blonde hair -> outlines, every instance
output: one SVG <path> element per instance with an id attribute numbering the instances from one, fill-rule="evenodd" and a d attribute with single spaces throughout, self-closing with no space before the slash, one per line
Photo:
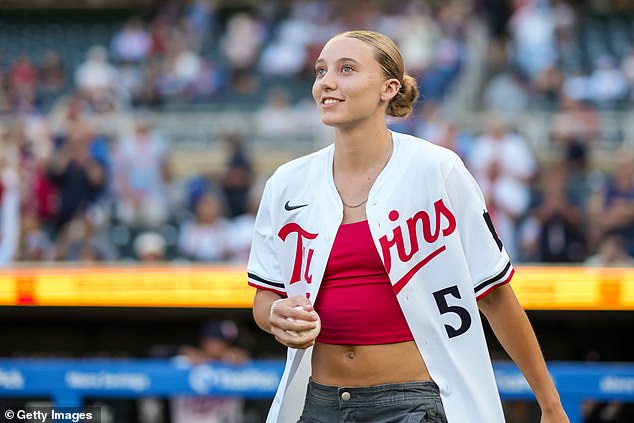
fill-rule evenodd
<path id="1" fill-rule="evenodd" d="M 405 67 L 402 55 L 397 45 L 390 37 L 378 32 L 363 30 L 342 32 L 338 36 L 357 39 L 364 42 L 372 47 L 374 51 L 374 57 L 381 67 L 386 79 L 397 79 L 401 86 L 398 92 L 390 101 L 386 110 L 387 115 L 395 117 L 406 117 L 411 113 L 419 96 L 418 86 L 415 78 L 405 72 Z"/>

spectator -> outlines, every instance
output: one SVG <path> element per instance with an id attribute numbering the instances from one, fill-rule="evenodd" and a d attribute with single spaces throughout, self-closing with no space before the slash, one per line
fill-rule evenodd
<path id="1" fill-rule="evenodd" d="M 594 72 L 590 75 L 590 88 L 592 96 L 592 100 L 600 107 L 605 108 L 613 108 L 619 105 L 620 102 L 626 99 L 628 87 L 625 77 L 619 68 L 615 65 L 613 57 L 608 56 L 603 56 L 597 59 Z"/>
<path id="2" fill-rule="evenodd" d="M 572 70 L 564 74 L 564 79 L 562 85 L 562 93 L 564 98 L 579 102 L 591 102 L 593 99 L 593 93 L 591 87 L 589 74 L 579 66 L 574 66 Z"/>
<path id="3" fill-rule="evenodd" d="M 220 48 L 230 67 L 231 78 L 234 89 L 244 89 L 244 83 L 247 87 L 252 83 L 250 75 L 256 64 L 264 38 L 264 30 L 262 24 L 257 18 L 253 17 L 248 14 L 240 12 L 232 15 L 227 23 L 227 29 L 220 41 Z M 243 78 L 247 78 L 246 83 Z"/>
<path id="4" fill-rule="evenodd" d="M 601 190 L 596 191 L 594 195 L 599 196 L 598 201 L 593 202 L 591 228 L 595 231 L 591 234 L 597 239 L 607 232 L 618 232 L 624 236 L 625 247 L 628 255 L 634 255 L 634 156 L 631 151 L 621 150 L 615 157 L 615 164 L 611 174 L 604 186 Z"/>
<path id="5" fill-rule="evenodd" d="M 231 217 L 243 214 L 247 211 L 247 199 L 249 190 L 255 174 L 251 161 L 244 150 L 241 140 L 238 135 L 232 134 L 227 134 L 223 140 L 227 155 L 224 172 L 220 181 L 222 185 Z"/>
<path id="6" fill-rule="evenodd" d="M 583 204 L 567 190 L 567 168 L 561 163 L 556 163 L 541 172 L 539 191 L 533 205 L 529 211 L 527 220 L 523 222 L 520 242 L 525 261 L 534 261 L 552 263 L 569 263 L 582 262 L 585 256 L 584 215 Z"/>
<path id="7" fill-rule="evenodd" d="M 66 73 L 60 57 L 57 51 L 53 50 L 48 50 L 42 57 L 40 65 L 38 69 L 38 83 L 39 89 L 49 93 L 54 93 L 59 94 L 64 87 L 67 79 Z"/>
<path id="8" fill-rule="evenodd" d="M 556 25 L 555 17 L 551 12 L 548 1 L 542 0 L 528 0 L 519 2 L 509 22 L 510 33 L 512 37 L 513 55 L 513 60 L 528 77 L 532 82 L 540 71 L 556 63 L 557 56 L 555 35 Z"/>
<path id="9" fill-rule="evenodd" d="M 103 223 L 103 217 L 100 212 L 100 208 L 94 207 L 79 214 L 68 223 L 57 236 L 55 248 L 55 261 L 68 261 L 88 263 L 92 263 L 106 261 L 113 261 L 116 259 L 113 248 L 100 229 Z"/>
<path id="10" fill-rule="evenodd" d="M 146 59 L 149 53 L 151 45 L 151 40 L 143 22 L 140 18 L 136 17 L 126 22 L 121 30 L 115 34 L 112 40 L 111 49 L 114 58 L 122 62 L 140 63 Z"/>
<path id="11" fill-rule="evenodd" d="M 75 72 L 75 82 L 77 87 L 88 101 L 95 111 L 101 113 L 110 112 L 116 109 L 120 104 L 120 99 L 117 92 L 118 80 L 118 71 L 108 61 L 107 50 L 101 46 L 95 46 L 89 50 L 85 61 L 79 65 Z"/>
<path id="12" fill-rule="evenodd" d="M 52 260 L 55 256 L 55 245 L 52 241 L 47 233 L 44 229 L 39 217 L 32 213 L 22 214 L 21 221 L 20 240 L 18 253 L 16 259 L 17 261 L 36 262 Z"/>
<path id="13" fill-rule="evenodd" d="M 5 157 L 0 156 L 0 267 L 8 265 L 16 258 L 17 254 L 19 239 L 20 216 L 19 211 L 20 202 L 19 197 L 19 186 L 17 174 Z M 4 129 L 0 125 L 0 138 L 4 138 Z"/>
<path id="14" fill-rule="evenodd" d="M 524 74 L 517 67 L 512 67 L 498 73 L 491 78 L 485 86 L 483 95 L 484 105 L 486 109 L 494 112 L 510 122 L 516 122 L 528 108 L 531 97 L 529 84 Z"/>
<path id="15" fill-rule="evenodd" d="M 288 91 L 284 88 L 278 87 L 273 89 L 267 94 L 266 101 L 258 110 L 255 115 L 255 125 L 257 134 L 261 137 L 266 140 L 286 138 L 296 135 L 299 128 L 296 122 L 296 118 L 293 117 L 294 111 Z"/>
<path id="16" fill-rule="evenodd" d="M 146 231 L 139 234 L 134 241 L 134 252 L 137 260 L 142 263 L 159 263 L 163 262 L 165 258 L 166 248 L 165 240 L 161 234 L 151 231 Z"/>
<path id="17" fill-rule="evenodd" d="M 247 351 L 236 346 L 239 336 L 238 326 L 232 320 L 213 320 L 204 324 L 200 333 L 199 345 L 195 347 L 189 346 L 183 346 L 180 350 L 180 354 L 173 359 L 188 365 L 196 365 L 215 362 L 233 364 L 240 364 L 246 362 L 249 358 Z M 172 423 L 239 423 L 243 422 L 244 410 L 244 399 L 237 397 L 221 397 L 199 396 L 193 397 L 180 396 L 170 399 Z"/>
<path id="18" fill-rule="evenodd" d="M 95 136 L 93 128 L 85 122 L 79 122 L 72 128 L 67 138 L 61 140 L 57 149 L 53 153 L 48 163 L 48 175 L 52 183 L 57 187 L 59 194 L 59 205 L 55 217 L 55 233 L 59 233 L 65 226 L 97 201 L 107 185 L 107 176 L 105 164 L 99 161 L 92 155 L 91 148 Z"/>
<path id="19" fill-rule="evenodd" d="M 228 260 L 246 264 L 250 250 L 253 236 L 253 230 L 255 222 L 255 218 L 260 202 L 264 187 L 264 179 L 251 184 L 248 194 L 247 201 L 247 207 L 244 213 L 234 217 L 231 221 L 230 226 L 230 256 Z"/>
<path id="20" fill-rule="evenodd" d="M 634 267 L 634 258 L 627 251 L 625 247 L 625 237 L 617 232 L 608 231 L 599 242 L 595 253 L 587 258 L 584 263 L 587 267 Z"/>
<path id="21" fill-rule="evenodd" d="M 468 157 L 467 162 L 480 186 L 486 199 L 491 217 L 510 257 L 518 258 L 516 233 L 518 220 L 526 211 L 529 204 L 529 183 L 536 172 L 536 160 L 526 141 L 520 134 L 511 132 L 503 118 L 489 113 L 486 123 L 486 132 L 476 139 Z"/>
<path id="22" fill-rule="evenodd" d="M 153 128 L 147 115 L 138 115 L 135 119 L 133 133 L 121 136 L 116 142 L 112 163 L 114 179 L 113 190 L 117 217 L 123 222 L 135 228 L 144 227 L 156 227 L 163 223 L 169 218 L 168 195 L 166 184 L 169 162 L 169 150 L 166 140 Z"/>
<path id="23" fill-rule="evenodd" d="M 9 72 L 9 82 L 14 88 L 25 87 L 34 88 L 37 82 L 37 68 L 31 61 L 29 57 L 26 53 L 21 53 L 14 62 Z"/>
<path id="24" fill-rule="evenodd" d="M 179 251 L 182 256 L 195 261 L 217 262 L 227 260 L 230 252 L 229 239 L 229 220 L 222 215 L 222 203 L 218 193 L 211 191 L 203 193 L 194 204 L 194 219 L 188 222 L 184 222 L 181 227 L 179 243 Z"/>

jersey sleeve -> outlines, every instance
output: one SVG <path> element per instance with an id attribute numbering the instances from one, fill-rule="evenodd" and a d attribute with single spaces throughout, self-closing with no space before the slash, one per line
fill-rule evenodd
<path id="1" fill-rule="evenodd" d="M 457 225 L 463 250 L 470 272 L 476 297 L 481 299 L 497 287 L 509 282 L 514 272 L 513 266 L 505 249 L 496 232 L 486 207 L 485 201 L 481 191 L 475 180 L 465 167 L 461 160 L 456 159 L 446 179 L 446 188 L 452 208 L 457 220 Z"/>
<path id="2" fill-rule="evenodd" d="M 247 266 L 248 284 L 256 288 L 268 290 L 275 292 L 286 297 L 286 291 L 280 269 L 279 261 L 275 250 L 276 234 L 272 217 L 272 194 L 271 179 L 266 183 L 256 217 L 250 253 Z"/>

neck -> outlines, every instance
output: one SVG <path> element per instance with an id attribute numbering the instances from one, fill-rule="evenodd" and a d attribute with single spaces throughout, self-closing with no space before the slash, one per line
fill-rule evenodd
<path id="1" fill-rule="evenodd" d="M 386 155 L 389 154 L 391 133 L 386 127 L 371 132 L 367 131 L 356 133 L 350 133 L 339 130 L 335 132 L 335 143 L 334 167 L 340 171 L 347 173 L 363 172 L 375 167 L 378 165 L 383 166 L 385 161 Z"/>

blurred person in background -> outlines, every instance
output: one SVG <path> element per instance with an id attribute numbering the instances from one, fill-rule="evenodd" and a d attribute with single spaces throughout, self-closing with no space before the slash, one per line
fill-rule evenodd
<path id="1" fill-rule="evenodd" d="M 133 244 L 135 256 L 138 261 L 142 263 L 150 263 L 159 264 L 165 261 L 166 247 L 166 243 L 164 238 L 160 233 L 152 231 L 145 231 L 138 234 L 134 240 Z"/>
<path id="2" fill-rule="evenodd" d="M 297 123 L 298 119 L 294 117 L 295 111 L 288 91 L 282 87 L 275 87 L 266 96 L 265 102 L 260 106 L 255 115 L 255 120 L 256 134 L 264 140 L 285 139 L 297 135 L 299 131 L 303 129 Z"/>
<path id="3" fill-rule="evenodd" d="M 174 360 L 189 366 L 201 365 L 207 363 L 212 364 L 216 362 L 230 364 L 242 364 L 249 360 L 249 352 L 237 345 L 240 336 L 237 324 L 230 320 L 210 320 L 202 326 L 199 337 L 199 344 L 195 346 L 182 346 Z M 172 423 L 243 423 L 245 405 L 243 399 L 238 397 L 185 396 L 172 397 L 170 403 Z"/>
<path id="4" fill-rule="evenodd" d="M 596 59 L 595 67 L 589 78 L 589 87 L 591 94 L 592 101 L 600 108 L 609 109 L 613 109 L 617 107 L 626 99 L 628 92 L 627 80 L 621 70 L 616 64 L 614 58 L 608 55 L 604 55 Z"/>
<path id="5" fill-rule="evenodd" d="M 115 203 L 115 209 L 116 217 L 124 223 L 134 228 L 146 228 L 157 227 L 169 219 L 169 194 L 168 190 L 169 168 L 169 147 L 166 139 L 154 129 L 147 115 L 140 114 L 135 116 L 132 133 L 122 133 L 115 142 L 112 160 L 112 171 L 113 177 L 112 192 Z"/>
<path id="6" fill-rule="evenodd" d="M 123 27 L 118 32 L 114 34 L 111 44 L 111 49 L 113 57 L 120 62 L 140 63 L 147 58 L 150 50 L 151 40 L 147 30 L 143 21 L 139 17 L 134 17 L 124 23 Z"/>
<path id="7" fill-rule="evenodd" d="M 251 184 L 247 197 L 245 212 L 236 216 L 231 219 L 229 232 L 230 232 L 229 242 L 230 248 L 230 256 L 228 260 L 239 263 L 247 263 L 253 237 L 256 215 L 263 193 L 265 180 L 259 179 Z"/>
<path id="8" fill-rule="evenodd" d="M 194 203 L 194 216 L 192 220 L 183 222 L 180 229 L 180 234 L 178 242 L 178 251 L 181 256 L 194 261 L 211 262 L 220 262 L 228 259 L 230 254 L 230 239 L 231 235 L 229 221 L 225 216 L 221 194 L 212 189 L 201 194 Z"/>
<path id="9" fill-rule="evenodd" d="M 527 212 L 528 216 L 520 225 L 519 243 L 521 247 L 520 257 L 525 261 L 556 263 L 578 263 L 583 261 L 586 255 L 585 224 L 584 204 L 580 198 L 576 198 L 573 193 L 568 190 L 568 171 L 564 163 L 557 162 L 541 170 L 538 190 L 532 204 Z"/>
<path id="10" fill-rule="evenodd" d="M 108 51 L 102 46 L 94 46 L 87 53 L 85 61 L 76 68 L 74 77 L 76 86 L 81 94 L 85 97 L 95 112 L 100 113 L 107 113 L 121 108 L 121 100 L 118 90 L 118 70 L 108 61 Z"/>
<path id="11" fill-rule="evenodd" d="M 594 241 L 601 239 L 603 234 L 609 232 L 618 232 L 624 237 L 625 247 L 628 254 L 634 256 L 634 153 L 624 147 L 615 154 L 614 161 L 614 167 L 609 170 L 609 174 L 606 180 L 593 194 L 593 198 L 590 205 L 590 235 Z M 592 246 L 597 246 L 596 241 Z"/>
<path id="12" fill-rule="evenodd" d="M 5 145 L 7 134 L 6 129 L 0 122 L 0 266 L 6 266 L 19 257 L 20 224 L 20 193 L 18 175 L 13 164 L 8 161 L 12 158 L 6 156 L 7 150 Z"/>
<path id="13" fill-rule="evenodd" d="M 234 217 L 246 213 L 249 206 L 248 202 L 249 191 L 255 176 L 255 172 L 250 158 L 245 150 L 243 143 L 239 136 L 235 134 L 226 134 L 223 138 L 223 146 L 226 152 L 226 157 L 224 170 L 220 178 L 220 182 L 228 205 L 230 217 Z"/>
<path id="14" fill-rule="evenodd" d="M 100 262 L 111 262 L 117 259 L 114 248 L 105 234 L 103 230 L 104 224 L 104 215 L 99 207 L 92 207 L 83 211 L 77 215 L 68 223 L 56 237 L 55 252 L 54 259 L 57 261 L 65 261 L 89 263 Z"/>
<path id="15" fill-rule="evenodd" d="M 97 142 L 93 125 L 86 122 L 79 122 L 71 127 L 67 135 L 57 139 L 57 145 L 48 162 L 48 177 L 57 189 L 59 197 L 59 204 L 54 217 L 54 234 L 57 235 L 69 223 L 76 217 L 80 215 L 97 202 L 100 196 L 104 192 L 108 182 L 108 175 L 105 162 L 94 154 L 93 145 Z"/>
<path id="16" fill-rule="evenodd" d="M 601 238 L 598 243 L 596 250 L 594 254 L 586 258 L 584 265 L 588 267 L 634 267 L 634 256 L 627 253 L 625 242 L 625 237 L 617 231 L 607 231 Z"/>
<path id="17" fill-rule="evenodd" d="M 526 211 L 530 201 L 530 182 L 536 172 L 537 166 L 536 160 L 525 138 L 518 133 L 512 132 L 505 120 L 494 112 L 487 114 L 485 132 L 475 139 L 467 159 L 468 166 L 480 186 L 485 198 L 491 218 L 505 247 L 511 259 L 518 259 L 518 247 L 516 234 L 517 228 L 517 223 Z"/>
<path id="18" fill-rule="evenodd" d="M 51 94 L 60 94 L 67 81 L 67 77 L 66 70 L 57 51 L 52 49 L 46 51 L 42 57 L 38 69 L 38 89 Z"/>

